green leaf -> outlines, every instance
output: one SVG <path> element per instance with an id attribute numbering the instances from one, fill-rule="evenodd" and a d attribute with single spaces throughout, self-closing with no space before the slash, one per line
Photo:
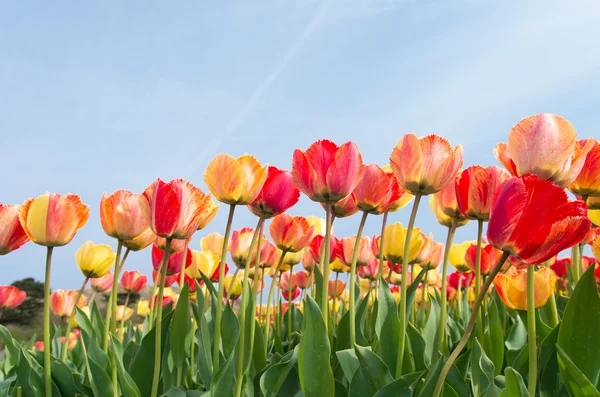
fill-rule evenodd
<path id="1" fill-rule="evenodd" d="M 100 312 L 97 306 L 95 301 L 91 304 L 90 315 L 90 321 L 97 335 L 104 335 L 104 326 L 103 317 Z M 97 339 L 101 342 L 103 340 L 100 338 Z"/>
<path id="2" fill-rule="evenodd" d="M 21 348 L 19 351 L 19 359 L 15 368 L 17 379 L 16 385 L 23 387 L 23 397 L 32 397 L 43 396 L 45 388 L 44 382 L 40 375 L 33 369 L 30 362 L 27 357 L 27 353 Z M 60 392 L 56 390 L 58 396 L 60 396 Z"/>
<path id="3" fill-rule="evenodd" d="M 471 366 L 472 388 L 473 394 L 476 396 L 498 396 L 500 391 L 494 382 L 495 370 L 493 362 L 487 357 L 479 341 L 475 337 L 473 344 L 473 348 L 471 354 Z"/>
<path id="4" fill-rule="evenodd" d="M 495 300 L 490 300 L 488 307 L 488 327 L 485 332 L 484 339 L 484 348 L 487 356 L 490 358 L 494 365 L 495 369 L 495 375 L 499 375 L 501 373 L 504 356 L 504 337 L 501 322 Z"/>
<path id="5" fill-rule="evenodd" d="M 188 293 L 188 286 L 186 282 L 182 289 L 179 297 L 177 301 L 177 305 L 171 320 L 170 339 L 170 347 L 175 366 L 181 366 L 185 362 L 189 352 L 188 336 L 191 331 L 191 322 L 189 316 Z"/>
<path id="6" fill-rule="evenodd" d="M 600 393 L 586 376 L 575 364 L 564 350 L 557 344 L 558 361 L 559 367 L 567 389 L 571 397 L 600 397 Z M 579 288 L 579 284 L 575 289 Z"/>
<path id="7" fill-rule="evenodd" d="M 529 396 L 527 388 L 520 374 L 511 367 L 507 367 L 505 370 L 505 389 L 500 393 L 500 397 L 527 397 Z"/>
<path id="8" fill-rule="evenodd" d="M 195 342 L 198 347 L 198 369 L 200 378 L 203 384 L 206 388 L 210 387 L 213 371 L 212 365 L 211 346 L 211 341 L 209 333 L 209 327 L 205 315 L 201 314 L 199 317 L 198 328 L 196 331 Z"/>
<path id="9" fill-rule="evenodd" d="M 426 268 L 422 268 L 418 275 L 412 280 L 410 285 L 407 289 L 407 299 L 406 314 L 406 318 L 410 318 L 410 313 L 413 306 L 414 297 L 422 279 L 428 269 Z"/>
<path id="10" fill-rule="evenodd" d="M 109 347 L 114 361 L 116 364 L 117 371 L 117 375 L 119 383 L 123 397 L 141 397 L 140 391 L 135 383 L 129 374 L 124 369 L 122 360 L 123 354 L 123 349 L 121 344 L 119 340 L 112 335 L 111 336 L 111 342 Z"/>
<path id="11" fill-rule="evenodd" d="M 564 313 L 558 336 L 558 344 L 577 367 L 594 386 L 599 387 L 600 373 L 600 298 L 594 275 L 594 267 L 590 266 L 578 282 Z"/>
<path id="12" fill-rule="evenodd" d="M 438 355 L 438 348 L 437 350 L 438 341 L 440 318 L 440 309 L 439 304 L 436 299 L 430 299 L 430 313 L 424 329 L 422 335 L 425 342 L 424 357 L 424 361 L 427 363 L 432 363 L 437 359 Z"/>
<path id="13" fill-rule="evenodd" d="M 255 330 L 253 350 L 252 357 L 252 364 L 256 373 L 260 371 L 267 366 L 267 361 L 266 357 L 265 350 L 264 336 L 262 332 L 261 327 L 257 319 L 255 319 Z"/>
<path id="14" fill-rule="evenodd" d="M 225 362 L 216 372 L 213 379 L 210 387 L 211 395 L 217 397 L 224 396 L 229 396 L 233 395 L 233 389 L 235 384 L 234 377 L 235 368 L 234 364 L 235 360 L 235 354 L 230 354 Z"/>
<path id="15" fill-rule="evenodd" d="M 523 322 L 519 316 L 513 310 L 513 317 L 514 323 L 509 330 L 505 343 L 506 348 L 509 350 L 513 350 L 518 351 L 526 345 L 527 341 L 527 330 Z"/>
<path id="16" fill-rule="evenodd" d="M 416 371 L 422 371 L 426 370 L 430 363 L 429 359 L 425 355 L 426 343 L 423 337 L 419 331 L 409 322 L 407 329 L 408 333 L 408 341 L 410 344 L 412 354 L 414 361 Z"/>
<path id="17" fill-rule="evenodd" d="M 9 390 L 17 378 L 15 374 L 12 376 L 7 378 L 0 382 L 0 395 L 4 396 L 8 396 L 9 394 Z"/>
<path id="18" fill-rule="evenodd" d="M 447 361 L 447 357 L 441 356 L 432 366 L 426 377 L 422 388 L 418 392 L 418 397 L 431 397 L 435 388 L 436 383 L 440 375 L 443 365 Z M 445 382 L 444 389 L 449 388 L 453 390 L 455 394 L 461 397 L 470 395 L 470 390 L 459 370 L 454 364 L 452 366 L 446 377 Z"/>
<path id="19" fill-rule="evenodd" d="M 218 292 L 211 281 L 210 280 L 203 272 L 200 272 L 202 278 L 204 282 L 204 283 L 210 292 L 214 297 L 217 297 L 218 296 Z"/>
<path id="20" fill-rule="evenodd" d="M 51 361 L 51 375 L 53 381 L 59 389 L 62 396 L 71 396 L 75 395 L 75 384 L 73 379 L 73 375 L 70 369 L 62 361 L 52 358 Z"/>
<path id="21" fill-rule="evenodd" d="M 351 382 L 355 372 L 360 366 L 359 362 L 354 349 L 345 349 L 347 350 L 337 351 L 336 354 L 337 358 L 343 373 L 347 381 Z"/>
<path id="22" fill-rule="evenodd" d="M 94 391 L 94 396 L 99 397 L 112 396 L 113 394 L 112 380 L 106 371 L 107 371 L 109 367 L 104 367 L 100 366 L 97 362 L 93 360 L 88 356 L 88 362 L 92 377 L 91 384 Z"/>
<path id="23" fill-rule="evenodd" d="M 371 395 L 378 391 L 393 380 L 388 368 L 379 356 L 378 356 L 369 349 L 355 345 L 355 352 L 360 364 L 360 368 L 365 378 L 367 387 L 372 391 Z"/>
<path id="24" fill-rule="evenodd" d="M 390 291 L 389 284 L 380 276 L 379 283 L 377 315 L 375 327 L 375 331 L 379 341 L 379 347 L 378 351 L 381 358 L 387 366 L 391 373 L 396 373 L 399 340 L 400 324 L 396 302 Z"/>
<path id="25" fill-rule="evenodd" d="M 240 332 L 240 326 L 237 318 L 230 305 L 226 304 L 222 315 L 221 330 L 222 338 L 222 342 L 223 352 L 226 359 L 234 352 L 235 347 L 237 344 Z"/>
<path id="26" fill-rule="evenodd" d="M 413 392 L 416 387 L 417 382 L 422 378 L 425 371 L 421 371 L 404 375 L 399 378 L 388 384 L 377 392 L 373 397 L 412 397 Z"/>
<path id="27" fill-rule="evenodd" d="M 266 371 L 262 375 L 260 378 L 260 388 L 265 397 L 272 397 L 276 396 L 285 380 L 294 366 L 295 366 L 298 360 L 299 350 L 299 345 L 291 352 L 290 352 L 283 357 L 280 362 L 272 366 Z"/>
<path id="28" fill-rule="evenodd" d="M 4 373 L 8 373 L 17 363 L 19 358 L 19 349 L 17 346 L 17 342 L 13 339 L 11 334 L 4 326 L 0 325 L 0 340 L 4 343 L 5 347 L 4 353 L 4 361 L 3 365 Z"/>
<path id="29" fill-rule="evenodd" d="M 303 336 L 300 343 L 298 362 L 298 369 L 302 391 L 306 397 L 334 397 L 334 379 L 330 363 L 331 348 L 327 331 L 323 319 L 322 314 L 312 297 L 308 296 L 305 301 L 304 307 L 305 317 L 305 326 Z"/>
<path id="30" fill-rule="evenodd" d="M 342 317 L 336 329 L 337 334 L 336 337 L 335 350 L 339 351 L 351 348 L 350 343 L 350 315 L 348 310 Z M 358 304 L 356 310 L 356 318 L 355 331 L 356 343 L 362 346 L 366 346 L 367 344 L 361 325 L 366 313 L 368 302 L 368 295 L 362 299 L 358 298 Z"/>

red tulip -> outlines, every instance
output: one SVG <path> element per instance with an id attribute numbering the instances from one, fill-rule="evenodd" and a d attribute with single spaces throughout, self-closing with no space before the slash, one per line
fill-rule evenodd
<path id="1" fill-rule="evenodd" d="M 192 234 L 196 231 L 206 215 L 212 208 L 212 201 L 209 195 L 204 194 L 201 190 L 190 183 L 181 179 L 177 179 L 167 182 L 158 179 L 147 188 L 140 197 L 140 206 L 143 214 L 151 229 L 157 236 L 185 240 L 191 238 Z"/>
<path id="2" fill-rule="evenodd" d="M 493 166 L 484 168 L 484 167 L 477 165 L 469 167 L 462 172 L 456 181 L 456 200 L 460 213 L 467 218 L 488 221 L 490 214 L 493 197 L 495 192 L 500 185 L 510 178 L 509 174 L 498 167 Z"/>
<path id="3" fill-rule="evenodd" d="M 310 250 L 316 263 L 320 263 L 321 250 L 324 245 L 324 237 L 319 235 L 313 237 L 309 245 Z M 340 259 L 343 254 L 342 251 L 343 250 L 341 241 L 335 236 L 331 235 L 330 242 L 330 263 L 334 262 L 336 259 Z"/>
<path id="4" fill-rule="evenodd" d="M 260 263 L 257 265 L 261 268 L 270 268 L 276 265 L 278 259 L 278 255 L 277 248 L 273 244 L 266 240 L 261 241 L 260 258 Z"/>
<path id="5" fill-rule="evenodd" d="M 553 270 L 557 277 L 562 278 L 564 278 L 568 276 L 567 266 L 570 267 L 571 265 L 571 258 L 569 257 L 562 257 L 564 258 L 559 258 L 549 267 Z"/>
<path id="6" fill-rule="evenodd" d="M 277 216 L 273 219 L 269 227 L 270 234 L 274 243 L 280 250 L 284 250 L 290 252 L 299 252 L 309 244 L 314 233 L 314 227 L 310 225 L 306 219 L 299 216 L 293 217 L 285 213 Z"/>
<path id="7" fill-rule="evenodd" d="M 283 298 L 287 300 L 289 299 L 293 300 L 300 296 L 301 292 L 300 288 L 297 288 L 297 287 L 291 291 L 285 290 L 282 289 L 281 292 Z M 291 299 L 290 297 L 291 294 Z"/>
<path id="8" fill-rule="evenodd" d="M 197 291 L 196 284 L 196 279 L 192 278 L 188 274 L 184 274 L 184 284 L 187 284 L 189 293 L 193 293 Z M 180 290 L 184 287 L 180 283 L 180 275 L 177 275 L 176 277 Z M 203 283 L 203 281 L 199 281 L 199 284 Z"/>
<path id="9" fill-rule="evenodd" d="M 162 306 L 164 309 L 167 305 L 175 303 L 171 297 L 167 296 L 163 296 L 162 301 Z M 159 296 L 155 295 L 152 301 L 152 307 L 155 307 Z"/>
<path id="10" fill-rule="evenodd" d="M 109 196 L 104 192 L 100 204 L 100 218 L 102 227 L 105 233 L 111 237 L 125 241 L 134 239 L 145 233 L 149 228 L 148 222 L 144 216 L 140 207 L 140 200 L 141 194 L 134 194 L 127 190 L 117 190 Z"/>
<path id="11" fill-rule="evenodd" d="M 582 169 L 587 154 L 595 144 L 589 139 L 584 146 L 580 146 L 577 141 L 577 135 L 573 126 L 565 118 L 552 114 L 547 113 L 531 116 L 522 120 L 515 126 L 511 130 L 508 137 L 508 144 L 500 143 L 496 145 L 494 152 L 495 157 L 502 163 L 513 176 L 522 176 L 530 173 L 551 181 L 561 187 L 567 187 L 575 180 Z"/>
<path id="12" fill-rule="evenodd" d="M 0 255 L 4 255 L 19 248 L 29 241 L 29 240 L 19 220 L 19 216 L 21 205 L 4 205 L 0 204 Z"/>
<path id="13" fill-rule="evenodd" d="M 184 252 L 183 250 L 177 252 L 173 254 L 170 254 L 168 258 L 166 274 L 171 275 L 178 274 L 181 269 L 183 258 Z M 161 264 L 164 255 L 164 251 L 159 248 L 155 244 L 152 248 L 152 264 L 154 269 L 158 270 Z M 186 258 L 185 269 L 191 265 L 193 258 L 192 253 L 190 249 L 185 252 Z"/>
<path id="14" fill-rule="evenodd" d="M 297 281 L 296 277 L 293 274 L 291 278 L 289 272 L 285 272 L 281 274 L 281 276 L 279 286 L 281 290 L 286 292 L 298 288 Z"/>
<path id="15" fill-rule="evenodd" d="M 361 278 L 367 278 L 373 280 L 377 279 L 378 273 L 378 260 L 376 259 L 369 264 L 365 266 L 362 266 L 358 267 L 358 273 Z"/>
<path id="16" fill-rule="evenodd" d="M 395 177 L 391 174 L 387 173 L 380 167 L 376 165 L 369 165 L 365 167 L 365 173 L 352 193 L 352 197 L 356 205 L 360 210 L 373 214 L 382 214 L 388 210 L 405 192 L 400 187 Z"/>
<path id="17" fill-rule="evenodd" d="M 294 276 L 296 285 L 301 289 L 305 289 L 309 287 L 311 280 L 311 274 L 306 271 L 300 271 L 294 274 Z"/>
<path id="18" fill-rule="evenodd" d="M 11 286 L 0 286 L 0 309 L 13 309 L 19 306 L 26 298 L 26 292 L 18 289 L 17 287 Z"/>
<path id="19" fill-rule="evenodd" d="M 494 199 L 487 235 L 489 242 L 497 248 L 510 253 L 519 260 L 527 264 L 537 264 L 546 261 L 564 249 L 568 248 L 583 240 L 591 225 L 585 204 L 580 201 L 569 201 L 566 192 L 549 181 L 541 179 L 534 175 L 529 174 L 522 177 L 513 177 L 503 184 L 498 190 Z"/>
<path id="20" fill-rule="evenodd" d="M 141 274 L 137 271 L 124 271 L 121 280 L 121 285 L 123 289 L 130 293 L 138 293 L 144 289 L 147 285 L 147 277 Z"/>
<path id="21" fill-rule="evenodd" d="M 252 213 L 259 217 L 261 216 L 267 219 L 284 212 L 298 202 L 300 193 L 294 184 L 291 172 L 282 170 L 272 166 L 267 167 L 267 176 L 263 186 L 259 194 L 256 198 L 248 207 Z"/>
<path id="22" fill-rule="evenodd" d="M 112 287 L 114 278 L 114 274 L 110 272 L 99 278 L 93 278 L 89 280 L 93 290 L 99 293 L 103 293 L 109 291 Z"/>
<path id="23" fill-rule="evenodd" d="M 51 294 L 50 301 L 50 306 L 54 314 L 59 317 L 69 317 L 73 311 L 77 300 L 77 302 L 77 306 L 81 308 L 86 305 L 86 298 L 82 295 L 77 299 L 78 292 L 73 290 L 66 290 L 58 289 Z"/>
<path id="24" fill-rule="evenodd" d="M 372 238 L 372 242 L 371 247 L 373 253 L 376 258 L 379 258 L 380 254 L 380 245 L 381 235 L 376 235 Z"/>
<path id="25" fill-rule="evenodd" d="M 171 286 L 178 280 L 179 276 L 179 274 L 175 274 L 173 275 L 167 275 L 165 278 L 165 288 L 167 288 Z M 153 269 L 152 274 L 152 278 L 155 285 L 160 285 L 160 273 Z M 180 264 L 181 262 L 181 257 L 180 259 Z"/>
<path id="26" fill-rule="evenodd" d="M 578 141 L 579 150 L 584 151 L 590 144 L 592 141 L 592 147 L 585 157 L 585 160 L 582 168 L 574 182 L 569 185 L 569 189 L 575 194 L 579 196 L 600 196 L 600 143 L 593 138 L 585 140 Z"/>
<path id="27" fill-rule="evenodd" d="M 453 149 L 447 140 L 437 135 L 430 135 L 419 139 L 415 134 L 407 134 L 400 140 L 390 156 L 390 165 L 396 178 L 402 189 L 414 194 L 428 195 L 438 192 L 453 182 L 456 175 L 463 163 L 462 146 L 458 145 Z"/>
<path id="28" fill-rule="evenodd" d="M 492 269 L 498 262 L 502 256 L 502 252 L 491 245 L 487 244 L 481 248 L 480 265 L 480 270 L 482 275 L 486 275 L 490 273 Z M 476 271 L 476 257 L 477 245 L 473 244 L 468 247 L 466 251 L 465 258 L 466 263 L 470 269 L 474 272 Z"/>
<path id="29" fill-rule="evenodd" d="M 354 142 L 348 142 L 338 147 L 335 143 L 328 140 L 321 140 L 312 144 L 305 152 L 297 149 L 293 153 L 292 173 L 295 185 L 313 201 L 322 202 L 336 202 L 350 195 L 364 173 L 364 168 L 362 158 Z"/>
<path id="30" fill-rule="evenodd" d="M 232 234 L 231 239 L 231 244 L 230 255 L 235 265 L 240 268 L 245 268 L 248 256 L 250 255 L 250 266 L 253 267 L 256 261 L 256 246 L 254 246 L 252 252 L 250 252 L 250 248 L 255 231 L 254 228 L 246 227 L 239 230 L 235 230 Z"/>
<path id="31" fill-rule="evenodd" d="M 459 282 L 461 285 L 461 289 L 465 289 L 472 284 L 474 273 L 470 272 L 460 273 L 462 272 L 455 271 L 448 275 L 448 285 L 457 291 L 459 288 Z"/>
<path id="32" fill-rule="evenodd" d="M 351 195 L 333 204 L 331 208 L 332 213 L 334 214 L 336 218 L 343 218 L 351 216 L 357 213 L 359 209 L 356 205 L 352 196 Z M 322 207 L 326 210 L 326 204 L 322 202 Z"/>

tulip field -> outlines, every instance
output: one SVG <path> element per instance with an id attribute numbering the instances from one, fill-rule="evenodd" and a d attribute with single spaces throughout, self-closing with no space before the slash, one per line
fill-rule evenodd
<path id="1" fill-rule="evenodd" d="M 492 154 L 503 167 L 463 164 L 462 145 L 453 146 L 441 136 L 403 135 L 394 148 L 382 150 L 381 165 L 364 164 L 357 145 L 321 140 L 295 151 L 287 170 L 262 164 L 250 154 L 236 158 L 221 153 L 210 162 L 203 175 L 207 193 L 186 180 L 154 181 L 140 194 L 121 189 L 103 196 L 92 210 L 99 211 L 103 230 L 115 242 L 110 245 L 85 242 L 73 258 L 82 275 L 80 290 L 52 290 L 52 253 L 68 243 L 87 222 L 91 208 L 75 194 L 46 193 L 18 204 L 0 204 L 0 255 L 7 255 L 27 243 L 39 245 L 39 266 L 45 265 L 43 334 L 28 340 L 16 340 L 4 326 L 0 326 L 0 396 L 184 397 L 188 396 L 427 397 L 499 396 L 600 397 L 600 144 L 594 138 L 579 140 L 573 125 L 555 114 L 538 114 L 519 121 L 508 133 L 507 143 L 498 143 Z M 419 227 L 418 209 L 428 206 L 448 233 L 441 242 Z M 14 286 L 0 286 L 0 316 L 26 301 L 28 295 Z M 335 236 L 334 220 L 352 216 L 361 220 L 354 236 Z M 302 193 L 315 203 L 311 217 L 289 215 Z M 455 231 L 469 222 L 477 224 L 477 232 L 468 242 L 454 242 Z M 232 231 L 233 218 L 243 210 L 254 214 L 256 224 Z M 221 234 L 202 232 L 220 210 L 228 215 Z M 147 269 L 133 268 L 128 258 L 145 249 Z M 367 222 L 382 231 L 373 237 L 364 234 Z M 394 219 L 401 210 L 411 217 L 405 226 Z M 99 307 L 96 296 L 108 296 L 108 305 Z M 144 292 L 148 294 L 133 304 L 130 298 Z M 141 274 L 153 266 L 152 280 Z M 118 305 L 118 295 L 126 294 L 126 301 Z"/>

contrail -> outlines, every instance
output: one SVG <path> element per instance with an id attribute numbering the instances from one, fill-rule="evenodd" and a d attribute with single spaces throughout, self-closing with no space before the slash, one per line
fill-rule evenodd
<path id="1" fill-rule="evenodd" d="M 225 139 L 234 133 L 252 111 L 257 103 L 268 89 L 275 81 L 281 73 L 287 67 L 306 40 L 318 27 L 333 5 L 333 0 L 325 0 L 318 8 L 315 14 L 303 31 L 290 48 L 286 52 L 281 60 L 276 64 L 274 68 L 256 88 L 246 103 L 240 109 L 230 121 L 226 124 L 225 129 L 218 139 L 216 139 L 199 153 L 198 159 L 200 162 L 209 154 L 217 150 L 221 145 Z M 197 172 L 199 166 L 196 166 L 191 174 Z"/>

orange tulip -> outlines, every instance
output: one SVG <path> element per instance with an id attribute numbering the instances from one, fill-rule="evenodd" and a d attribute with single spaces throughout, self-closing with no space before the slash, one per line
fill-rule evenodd
<path id="1" fill-rule="evenodd" d="M 552 114 L 546 113 L 527 117 L 514 126 L 509 133 L 508 144 L 502 143 L 497 144 L 494 151 L 495 156 L 507 169 L 514 176 L 520 176 L 531 173 L 539 176 L 540 178 L 550 180 L 560 187 L 567 187 L 576 179 L 584 164 L 587 153 L 593 148 L 594 142 L 590 139 L 582 146 L 578 145 L 576 130 L 565 118 Z"/>
<path id="2" fill-rule="evenodd" d="M 21 205 L 4 205 L 0 204 L 0 255 L 5 255 L 19 248 L 29 241 L 29 240 L 19 220 L 19 216 Z"/>
<path id="3" fill-rule="evenodd" d="M 436 217 L 437 221 L 442 225 L 450 228 L 455 220 L 458 228 L 467 224 L 470 221 L 462 215 L 458 209 L 458 205 L 456 200 L 456 196 L 454 182 L 441 191 L 430 196 L 429 203 L 430 208 Z M 453 217 L 447 214 L 453 214 Z"/>
<path id="4" fill-rule="evenodd" d="M 121 280 L 121 285 L 124 290 L 130 293 L 138 293 L 144 289 L 147 285 L 147 277 L 139 272 L 137 271 L 124 271 Z"/>
<path id="5" fill-rule="evenodd" d="M 285 213 L 275 216 L 269 227 L 270 234 L 274 243 L 280 250 L 292 253 L 299 252 L 307 246 L 313 237 L 314 227 L 310 225 L 306 219 L 299 216 L 293 217 Z"/>
<path id="6" fill-rule="evenodd" d="M 138 251 L 142 250 L 152 244 L 157 238 L 157 237 L 151 229 L 145 230 L 145 232 L 133 239 L 123 241 L 124 246 L 131 251 Z"/>
<path id="7" fill-rule="evenodd" d="M 151 229 L 156 235 L 161 237 L 185 240 L 189 239 L 212 209 L 210 196 L 204 194 L 201 190 L 185 180 L 177 179 L 167 182 L 158 179 L 147 187 L 140 197 L 140 206 L 143 214 Z"/>
<path id="8" fill-rule="evenodd" d="M 444 245 L 440 243 L 433 240 L 433 236 L 431 233 L 428 238 L 424 233 L 421 232 L 424 243 L 419 253 L 415 259 L 415 263 L 420 266 L 424 267 L 428 267 L 430 269 L 434 269 L 438 267 L 441 263 L 443 259 Z"/>
<path id="9" fill-rule="evenodd" d="M 345 289 L 345 283 L 340 280 L 329 280 L 328 282 L 328 286 L 329 296 L 332 297 L 340 297 L 343 293 Z"/>
<path id="10" fill-rule="evenodd" d="M 300 289 L 305 289 L 309 287 L 311 282 L 311 276 L 309 272 L 305 271 L 300 271 L 294 274 L 295 282 Z"/>
<path id="11" fill-rule="evenodd" d="M 599 235 L 593 240 L 592 245 L 592 251 L 595 257 L 599 262 L 600 260 L 600 235 Z"/>
<path id="12" fill-rule="evenodd" d="M 350 195 L 364 173 L 364 168 L 362 158 L 354 142 L 347 142 L 338 147 L 334 142 L 327 140 L 320 140 L 312 144 L 305 152 L 296 149 L 293 155 L 292 172 L 295 184 L 299 190 L 305 194 L 312 200 L 318 202 L 336 202 Z"/>
<path id="13" fill-rule="evenodd" d="M 215 203 L 212 199 L 213 198 L 209 198 L 207 201 L 208 207 L 206 211 L 202 216 L 197 230 L 203 230 L 207 225 L 213 221 L 217 214 L 219 209 L 219 205 Z"/>
<path id="14" fill-rule="evenodd" d="M 247 259 L 250 253 L 250 246 L 255 232 L 254 228 L 246 227 L 232 232 L 230 254 L 234 264 L 240 268 L 245 268 Z M 251 257 L 251 262 L 254 262 L 256 253 L 254 248 Z M 255 264 L 251 263 L 251 267 Z"/>
<path id="15" fill-rule="evenodd" d="M 141 194 L 134 194 L 127 190 L 117 190 L 109 196 L 104 192 L 100 204 L 100 218 L 102 227 L 105 233 L 111 237 L 123 240 L 132 240 L 147 232 L 149 225 L 140 208 L 140 198 Z"/>
<path id="16" fill-rule="evenodd" d="M 357 213 L 359 209 L 356 205 L 352 196 L 351 195 L 337 202 L 333 203 L 331 208 L 332 212 L 336 218 L 343 218 L 351 216 Z M 326 204 L 322 202 L 322 207 L 326 210 Z"/>
<path id="17" fill-rule="evenodd" d="M 463 163 L 462 146 L 458 145 L 453 149 L 447 140 L 437 135 L 430 135 L 420 139 L 415 134 L 407 134 L 400 140 L 390 156 L 390 165 L 398 182 L 403 189 L 413 194 L 429 195 L 438 192 L 453 182 L 456 175 Z"/>
<path id="18" fill-rule="evenodd" d="M 484 167 L 477 165 L 466 168 L 456 180 L 456 201 L 461 214 L 469 219 L 476 219 L 488 222 L 490 214 L 493 196 L 498 187 L 510 177 L 508 173 L 496 166 Z"/>
<path id="19" fill-rule="evenodd" d="M 480 270 L 482 275 L 487 275 L 498 262 L 502 256 L 502 252 L 491 245 L 488 244 L 482 247 L 480 259 Z M 474 272 L 476 271 L 476 257 L 477 245 L 472 243 L 467 249 L 465 255 L 465 261 L 469 268 Z"/>
<path id="20" fill-rule="evenodd" d="M 385 172 L 383 169 L 376 165 L 367 165 L 364 174 L 352 193 L 352 197 L 357 207 L 362 211 L 372 214 L 380 215 L 387 211 L 393 204 L 403 196 L 404 192 L 393 175 Z"/>
<path id="21" fill-rule="evenodd" d="M 569 187 L 570 191 L 579 196 L 593 196 L 600 199 L 600 143 L 592 138 L 593 139 L 581 140 L 577 144 L 580 150 L 584 150 L 589 145 L 589 141 L 593 143 L 591 150 L 586 155 L 583 167 L 575 180 Z"/>
<path id="22" fill-rule="evenodd" d="M 260 260 L 258 264 L 259 268 L 269 268 L 276 265 L 278 258 L 277 248 L 273 244 L 266 240 L 261 243 L 260 252 Z"/>
<path id="23" fill-rule="evenodd" d="M 17 287 L 11 286 L 0 286 L 0 309 L 13 309 L 19 306 L 26 298 L 26 292 L 18 289 Z"/>
<path id="24" fill-rule="evenodd" d="M 304 268 L 305 269 L 311 272 L 318 263 L 315 259 L 310 249 L 306 249 L 303 254 L 302 264 Z"/>
<path id="25" fill-rule="evenodd" d="M 393 181 L 397 184 L 398 188 L 401 193 L 400 197 L 398 199 L 391 203 L 390 207 L 388 208 L 388 212 L 394 212 L 400 209 L 405 207 L 407 205 L 414 199 L 414 195 L 413 195 L 406 191 L 401 188 L 396 178 L 393 173 L 391 166 L 389 164 L 381 168 L 386 172 L 393 177 Z"/>
<path id="26" fill-rule="evenodd" d="M 359 242 L 359 246 L 356 265 L 360 267 L 362 266 L 366 266 L 373 262 L 375 258 L 372 251 L 372 243 L 370 237 L 366 236 L 362 236 Z M 351 266 L 356 236 L 351 237 L 346 237 L 341 239 L 342 247 L 342 252 L 341 259 L 343 263 L 347 266 Z"/>
<path id="27" fill-rule="evenodd" d="M 499 295 L 507 307 L 516 310 L 527 310 L 527 271 L 523 269 L 513 268 L 504 274 L 500 272 L 494 280 L 494 284 Z M 535 294 L 534 296 L 535 308 L 539 308 L 545 305 L 555 288 L 556 277 L 554 272 L 549 267 L 543 267 L 535 272 L 534 281 L 534 288 Z"/>
<path id="28" fill-rule="evenodd" d="M 206 252 L 210 252 L 215 255 L 221 255 L 221 251 L 223 246 L 223 236 L 218 233 L 211 233 L 203 237 L 200 241 L 200 246 L 202 250 Z M 228 245 L 226 249 L 229 252 L 230 245 L 230 241 L 228 241 Z"/>
<path id="29" fill-rule="evenodd" d="M 52 193 L 47 193 L 35 198 L 29 199 L 22 205 L 19 216 L 22 227 L 30 240 L 37 244 L 49 247 L 62 246 L 67 244 L 72 240 L 76 233 L 87 221 L 89 217 L 89 206 L 82 204 L 79 196 L 72 194 L 65 196 Z"/>
<path id="30" fill-rule="evenodd" d="M 73 311 L 76 301 L 79 292 L 72 290 L 66 290 L 58 289 L 51 294 L 50 301 L 50 306 L 52 311 L 56 316 L 61 317 L 69 317 Z M 86 299 L 82 294 L 77 302 L 77 306 L 81 308 L 86 305 Z"/>
<path id="31" fill-rule="evenodd" d="M 219 154 L 210 162 L 204 173 L 204 181 L 217 200 L 224 203 L 232 205 L 247 205 L 253 202 L 259 194 L 265 181 L 267 174 L 266 168 L 262 167 L 256 158 L 249 155 L 245 155 L 235 158 L 227 154 Z"/>

